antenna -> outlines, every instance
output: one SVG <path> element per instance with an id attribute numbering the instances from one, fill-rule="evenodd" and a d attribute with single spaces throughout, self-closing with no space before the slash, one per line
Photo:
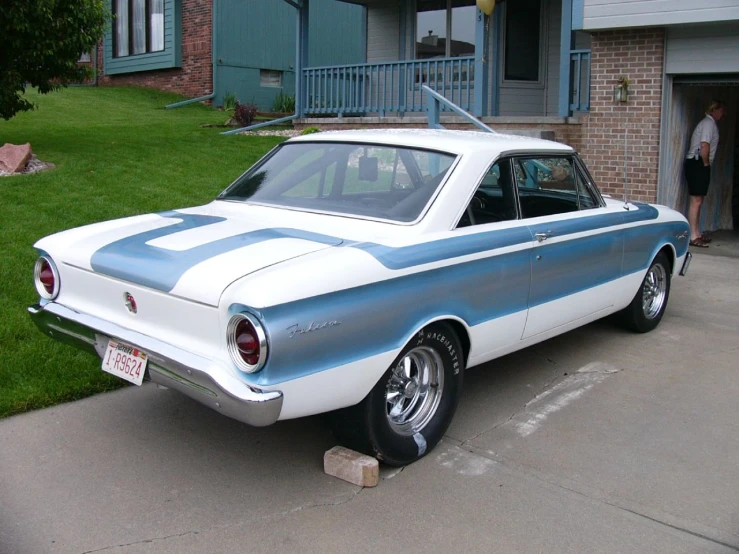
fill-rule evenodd
<path id="1" fill-rule="evenodd" d="M 629 210 L 627 195 L 627 160 L 628 138 L 628 129 L 626 121 L 624 127 L 624 170 L 623 174 L 624 184 L 624 195 L 623 193 L 624 201 L 624 209 Z"/>

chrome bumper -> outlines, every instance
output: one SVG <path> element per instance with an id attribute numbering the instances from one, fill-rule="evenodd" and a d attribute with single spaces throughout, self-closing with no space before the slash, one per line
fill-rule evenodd
<path id="1" fill-rule="evenodd" d="M 680 276 L 685 276 L 687 273 L 690 263 L 692 259 L 692 254 L 693 253 L 687 252 L 681 269 L 679 273 Z"/>
<path id="2" fill-rule="evenodd" d="M 176 390 L 227 416 L 254 426 L 264 426 L 272 424 L 279 418 L 283 401 L 283 394 L 278 391 L 263 391 L 248 385 L 207 359 L 145 335 L 129 330 L 96 317 L 75 311 L 60 304 L 51 302 L 44 305 L 29 306 L 28 311 L 33 321 L 44 334 L 102 357 L 111 337 L 139 348 L 147 353 L 149 357 L 147 372 L 151 381 Z"/>

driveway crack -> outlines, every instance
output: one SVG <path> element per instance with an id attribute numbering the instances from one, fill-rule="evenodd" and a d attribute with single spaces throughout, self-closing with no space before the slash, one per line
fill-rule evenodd
<path id="1" fill-rule="evenodd" d="M 84 551 L 80 554 L 92 554 L 118 548 L 124 548 L 132 546 L 156 542 L 193 535 L 197 535 L 216 530 L 223 530 L 270 519 L 285 517 L 306 510 L 323 507 L 331 507 L 340 506 L 348 503 L 357 497 L 364 489 L 358 486 L 357 490 L 345 498 L 338 499 L 334 501 L 316 502 L 307 503 L 288 510 L 273 513 L 258 517 L 229 524 L 213 525 L 201 530 L 192 530 L 159 537 L 155 537 L 122 544 L 107 546 L 102 548 Z"/>

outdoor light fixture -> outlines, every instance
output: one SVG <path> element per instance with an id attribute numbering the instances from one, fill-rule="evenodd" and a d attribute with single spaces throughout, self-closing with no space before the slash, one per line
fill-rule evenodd
<path id="1" fill-rule="evenodd" d="M 628 91 L 629 81 L 627 77 L 619 77 L 618 84 L 614 88 L 614 102 L 619 103 L 623 103 L 627 102 L 628 98 Z"/>

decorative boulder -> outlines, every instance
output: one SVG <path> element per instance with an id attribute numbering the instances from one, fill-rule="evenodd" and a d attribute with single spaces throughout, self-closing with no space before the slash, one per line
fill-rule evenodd
<path id="1" fill-rule="evenodd" d="M 0 149 L 0 171 L 7 173 L 15 173 L 23 171 L 32 154 L 30 142 L 23 145 L 14 145 L 6 142 Z"/>

